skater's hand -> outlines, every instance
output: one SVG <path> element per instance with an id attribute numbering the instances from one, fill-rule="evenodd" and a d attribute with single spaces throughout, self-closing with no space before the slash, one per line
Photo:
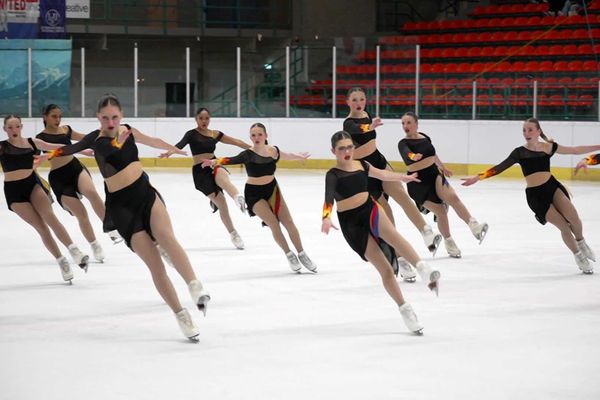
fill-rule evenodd
<path id="1" fill-rule="evenodd" d="M 34 155 L 33 158 L 34 158 L 33 165 L 33 169 L 34 169 L 38 168 L 41 163 L 47 160 L 48 160 L 49 155 L 47 154 L 43 154 L 41 155 Z"/>
<path id="2" fill-rule="evenodd" d="M 446 168 L 447 167 L 442 167 L 441 169 L 444 176 L 449 177 L 451 177 L 453 175 L 452 171 Z"/>
<path id="3" fill-rule="evenodd" d="M 91 149 L 86 149 L 81 151 L 78 153 L 89 157 L 94 157 L 94 151 Z"/>
<path id="4" fill-rule="evenodd" d="M 203 168 L 210 167 L 214 167 L 216 160 L 212 159 L 205 159 L 207 160 L 203 160 L 201 164 Z"/>
<path id="5" fill-rule="evenodd" d="M 585 174 L 587 174 L 587 172 L 588 166 L 586 162 L 587 161 L 584 157 L 584 159 L 580 160 L 576 166 L 575 168 L 574 175 L 577 175 L 578 171 L 583 168 Z"/>
<path id="6" fill-rule="evenodd" d="M 411 182 L 420 182 L 422 181 L 418 179 L 418 173 L 415 173 L 410 175 L 402 174 L 397 174 L 401 176 L 400 177 L 401 181 L 406 183 Z"/>
<path id="7" fill-rule="evenodd" d="M 378 127 L 383 125 L 383 123 L 379 117 L 377 117 L 373 119 L 371 124 L 369 128 L 370 130 L 374 130 Z"/>
<path id="8" fill-rule="evenodd" d="M 169 150 L 165 152 L 160 154 L 159 157 L 160 158 L 168 158 L 175 153 L 171 150 Z"/>
<path id="9" fill-rule="evenodd" d="M 461 178 L 462 182 L 462 186 L 470 186 L 474 184 L 480 180 L 479 175 L 477 175 L 467 178 Z"/>
<path id="10" fill-rule="evenodd" d="M 412 155 L 411 159 L 414 161 L 420 161 L 423 157 L 424 156 L 420 153 L 416 153 Z"/>
<path id="11" fill-rule="evenodd" d="M 327 234 L 328 234 L 331 228 L 338 230 L 339 228 L 335 226 L 332 222 L 330 218 L 324 218 L 322 222 L 321 232 Z"/>

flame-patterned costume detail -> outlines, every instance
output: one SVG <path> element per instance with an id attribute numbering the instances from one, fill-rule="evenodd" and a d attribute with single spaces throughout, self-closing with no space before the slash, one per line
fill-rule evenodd
<path id="1" fill-rule="evenodd" d="M 281 203 L 281 195 L 278 184 L 277 186 L 276 184 L 275 187 L 271 196 L 270 197 L 268 202 L 271 209 L 277 218 L 278 219 Z"/>
<path id="2" fill-rule="evenodd" d="M 378 204 L 374 199 L 373 201 L 373 207 L 371 211 L 370 220 L 370 229 L 373 236 L 378 243 L 379 243 L 379 234 L 378 230 L 379 220 L 379 209 Z"/>
<path id="3" fill-rule="evenodd" d="M 600 153 L 592 155 L 586 157 L 586 162 L 584 162 L 588 165 L 596 165 L 600 163 Z"/>
<path id="4" fill-rule="evenodd" d="M 216 158 L 215 162 L 215 166 L 222 165 L 228 165 L 230 161 L 230 158 L 228 157 L 223 157 L 221 158 Z"/>
<path id="5" fill-rule="evenodd" d="M 369 127 L 371 126 L 368 124 L 360 124 L 359 127 L 362 132 L 362 133 L 366 133 L 370 131 Z"/>
<path id="6" fill-rule="evenodd" d="M 416 155 L 416 153 L 410 152 L 408 154 L 408 158 L 411 160 L 415 161 Z"/>
<path id="7" fill-rule="evenodd" d="M 322 219 L 330 218 L 331 216 L 332 211 L 333 207 L 333 205 L 334 204 L 325 202 L 323 206 L 322 217 Z"/>
<path id="8" fill-rule="evenodd" d="M 491 168 L 489 169 L 478 174 L 478 175 L 480 179 L 481 180 L 492 177 L 493 176 L 497 174 L 496 170 L 493 168 Z"/>
<path id="9" fill-rule="evenodd" d="M 60 157 L 64 152 L 63 152 L 62 148 L 57 148 L 59 149 L 55 149 L 48 152 L 48 160 L 50 160 L 56 157 Z"/>

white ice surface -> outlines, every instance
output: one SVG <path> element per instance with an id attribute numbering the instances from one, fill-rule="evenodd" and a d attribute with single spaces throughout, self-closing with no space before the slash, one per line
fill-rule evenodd
<path id="1" fill-rule="evenodd" d="M 600 274 L 583 277 L 555 227 L 538 225 L 526 204 L 522 181 L 491 179 L 466 189 L 454 178 L 452 183 L 475 217 L 490 224 L 489 235 L 480 247 L 465 225 L 451 212 L 452 234 L 464 254 L 461 260 L 447 258 L 443 247 L 432 261 L 418 233 L 394 203 L 398 230 L 413 243 L 420 255 L 443 273 L 439 299 L 420 283 L 400 285 L 425 327 L 424 337 L 409 335 L 394 304 L 383 290 L 376 270 L 353 253 L 337 230 L 327 237 L 320 233 L 320 219 L 325 171 L 278 171 L 278 180 L 308 252 L 319 267 L 319 274 L 291 274 L 284 256 L 258 219 L 241 215 L 229 200 L 231 215 L 246 244 L 246 251 L 235 250 L 217 215 L 210 213 L 207 199 L 194 189 L 189 171 L 149 171 L 152 183 L 164 195 L 178 238 L 212 297 L 206 319 L 192 306 L 185 284 L 172 268 L 167 269 L 182 299 L 202 331 L 200 343 L 192 344 L 183 339 L 172 313 L 159 297 L 141 260 L 122 244 L 113 247 L 94 215 L 92 220 L 106 253 L 106 264 L 92 264 L 87 275 L 77 268 L 73 287 L 63 284 L 58 268 L 32 229 L 6 208 L 4 197 L 0 201 L 0 400 L 58 399 L 445 399 L 600 399 L 600 380 L 597 376 L 600 356 Z M 599 183 L 574 183 L 569 185 L 589 243 L 600 256 Z M 88 249 L 75 221 L 55 204 L 55 209 L 81 248 Z M 236 171 L 231 180 L 242 189 L 244 176 Z M 96 186 L 101 189 L 101 177 L 93 171 Z"/>

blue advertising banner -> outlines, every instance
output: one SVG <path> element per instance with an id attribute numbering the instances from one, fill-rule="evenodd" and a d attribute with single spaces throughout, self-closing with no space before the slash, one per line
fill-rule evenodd
<path id="1" fill-rule="evenodd" d="M 62 39 L 66 37 L 65 23 L 66 15 L 66 0 L 40 0 L 40 15 L 39 38 L 43 38 Z"/>
<path id="2" fill-rule="evenodd" d="M 27 116 L 28 108 L 28 48 L 32 48 L 32 108 L 34 116 L 39 116 L 44 105 L 54 103 L 60 106 L 64 115 L 69 115 L 70 103 L 70 89 L 72 44 L 71 40 L 56 40 L 52 39 L 36 40 L 15 40 L 0 40 L 0 103 L 0 115 L 12 113 Z"/>
<path id="3" fill-rule="evenodd" d="M 0 0 L 0 38 L 19 39 L 37 38 L 38 34 L 39 4 L 39 0 Z"/>

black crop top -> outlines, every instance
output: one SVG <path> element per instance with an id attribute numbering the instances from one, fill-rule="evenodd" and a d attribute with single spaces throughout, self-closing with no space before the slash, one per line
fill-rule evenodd
<path id="1" fill-rule="evenodd" d="M 359 193 L 368 192 L 368 180 L 369 164 L 361 159 L 360 163 L 363 169 L 352 171 L 345 171 L 334 167 L 328 171 L 326 175 L 325 192 L 325 199 L 323 207 L 323 218 L 329 218 L 332 210 L 334 201 L 340 201 L 351 197 Z"/>
<path id="2" fill-rule="evenodd" d="M 34 141 L 30 138 L 26 139 L 32 148 L 23 148 L 12 145 L 8 140 L 0 141 L 0 162 L 3 172 L 10 172 L 23 169 L 33 169 L 34 155 L 40 155 L 40 150 L 35 145 Z"/>
<path id="3" fill-rule="evenodd" d="M 509 157 L 497 165 L 479 174 L 480 179 L 484 179 L 499 174 L 516 163 L 520 164 L 524 176 L 530 175 L 536 172 L 550 172 L 550 159 L 556 151 L 558 147 L 557 143 L 553 141 L 551 153 L 549 154 L 543 151 L 533 151 L 522 146 L 515 149 L 510 153 Z"/>
<path id="4" fill-rule="evenodd" d="M 421 159 L 432 156 L 436 155 L 435 149 L 431 141 L 430 137 L 423 133 L 418 132 L 425 137 L 421 138 L 411 139 L 405 138 L 399 141 L 398 145 L 398 149 L 403 160 L 406 165 L 410 165 L 418 161 L 413 160 L 414 156 L 419 153 L 423 155 Z"/>
<path id="5" fill-rule="evenodd" d="M 370 114 L 365 110 L 367 117 L 359 118 L 354 118 L 350 117 L 346 118 L 343 124 L 343 129 L 351 135 L 352 139 L 358 147 L 363 145 L 376 138 L 376 130 L 369 130 L 369 126 L 370 126 L 372 122 L 372 118 Z"/>
<path id="6" fill-rule="evenodd" d="M 49 143 L 69 145 L 71 144 L 72 128 L 67 125 L 68 131 L 64 134 L 52 134 L 44 132 L 39 133 L 36 137 L 37 138 Z"/>
<path id="7" fill-rule="evenodd" d="M 191 129 L 184 136 L 175 146 L 182 150 L 187 145 L 189 145 L 192 153 L 192 155 L 207 153 L 214 153 L 217 142 L 221 141 L 222 137 L 224 136 L 223 132 L 217 131 L 210 131 L 213 136 L 206 136 L 202 134 L 196 129 Z"/>
<path id="8" fill-rule="evenodd" d="M 226 157 L 217 159 L 217 163 L 221 165 L 226 165 L 245 164 L 247 175 L 250 177 L 258 177 L 274 175 L 276 168 L 276 164 L 280 157 L 279 147 L 274 146 L 277 151 L 277 158 L 267 157 L 262 156 L 249 149 L 245 150 L 233 157 Z"/>
<path id="9" fill-rule="evenodd" d="M 139 161 L 137 147 L 132 133 L 123 143 L 118 143 L 115 138 L 100 136 L 100 130 L 96 130 L 88 134 L 80 141 L 75 144 L 65 146 L 51 152 L 51 157 L 69 155 L 76 153 L 88 148 L 93 149 L 95 158 L 101 173 L 104 178 L 112 177 L 133 162 Z M 131 129 L 130 125 L 124 124 L 127 129 Z"/>

